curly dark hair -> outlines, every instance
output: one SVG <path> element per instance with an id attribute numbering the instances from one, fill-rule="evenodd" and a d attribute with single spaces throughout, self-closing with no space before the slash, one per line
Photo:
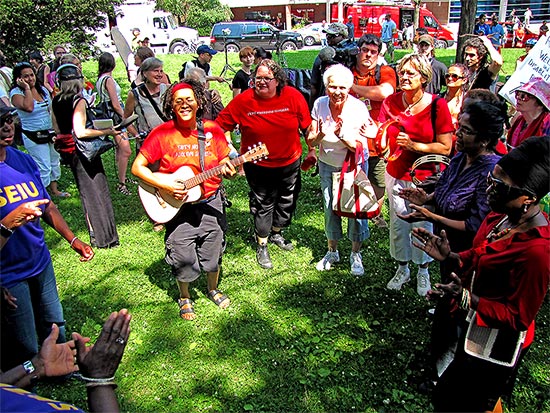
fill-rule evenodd
<path id="1" fill-rule="evenodd" d="M 507 121 L 507 104 L 497 99 L 492 101 L 485 101 L 479 100 L 473 101 L 465 105 L 462 110 L 462 114 L 467 114 L 470 116 L 469 120 L 472 127 L 476 132 L 476 141 L 484 140 L 488 141 L 488 149 L 494 150 L 499 140 L 503 135 L 504 131 L 504 127 Z"/>
<path id="2" fill-rule="evenodd" d="M 257 66 L 254 72 L 254 77 L 259 67 L 264 66 L 268 68 L 273 74 L 275 79 L 277 80 L 278 84 L 276 89 L 277 95 L 280 95 L 283 87 L 287 85 L 288 78 L 283 68 L 274 61 L 269 59 L 263 59 Z"/>
<path id="3" fill-rule="evenodd" d="M 464 42 L 461 54 L 464 61 L 464 53 L 466 48 L 469 47 L 476 49 L 478 55 L 480 60 L 480 67 L 484 67 L 486 64 L 489 56 L 489 52 L 487 48 L 481 39 L 477 35 L 469 38 Z"/>
<path id="4" fill-rule="evenodd" d="M 203 115 L 205 104 L 206 106 L 206 95 L 204 87 L 201 83 L 194 79 L 186 78 L 179 83 L 185 83 L 191 86 L 198 104 L 198 107 L 196 115 L 197 120 L 201 120 Z M 174 83 L 167 89 L 162 98 L 162 108 L 163 112 L 167 117 L 171 119 L 175 119 L 175 114 L 173 110 L 173 89 L 178 83 Z"/>

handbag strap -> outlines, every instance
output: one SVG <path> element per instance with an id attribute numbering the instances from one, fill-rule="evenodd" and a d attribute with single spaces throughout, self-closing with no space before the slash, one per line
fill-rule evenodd
<path id="1" fill-rule="evenodd" d="M 167 122 L 168 120 L 167 118 L 162 112 L 158 106 L 156 102 L 150 93 L 145 84 L 144 82 L 135 89 L 141 88 L 144 92 L 145 95 L 150 102 L 158 116 L 163 122 Z"/>

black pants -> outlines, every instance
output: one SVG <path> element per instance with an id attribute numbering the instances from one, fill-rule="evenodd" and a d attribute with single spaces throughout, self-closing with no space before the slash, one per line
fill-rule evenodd
<path id="1" fill-rule="evenodd" d="M 119 240 L 115 222 L 114 212 L 107 180 L 102 162 L 101 157 L 97 157 L 90 162 L 82 156 L 75 154 L 69 163 L 74 176 L 79 191 L 87 227 L 90 235 L 90 242 L 93 247 L 104 248 L 111 247 L 119 244 Z"/>
<path id="2" fill-rule="evenodd" d="M 454 360 L 440 378 L 434 391 L 432 403 L 436 412 L 477 412 L 492 411 L 496 403 L 501 396 L 511 394 L 519 366 L 528 348 L 522 350 L 519 359 L 514 367 L 504 367 L 466 354 L 464 350 L 464 343 L 465 333 L 459 341 L 457 351 Z"/>
<path id="3" fill-rule="evenodd" d="M 243 164 L 247 180 L 250 187 L 249 197 L 250 207 L 250 211 L 254 218 L 255 230 L 257 236 L 264 238 L 268 236 L 273 226 L 282 228 L 290 225 L 292 216 L 295 210 L 298 197 L 301 187 L 300 158 L 291 164 L 283 167 L 269 168 L 250 163 Z"/>

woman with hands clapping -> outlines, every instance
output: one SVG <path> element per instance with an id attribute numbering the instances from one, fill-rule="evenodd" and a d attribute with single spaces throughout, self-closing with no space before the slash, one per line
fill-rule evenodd
<path id="1" fill-rule="evenodd" d="M 522 358 L 534 339 L 535 325 L 534 321 L 550 285 L 550 224 L 546 215 L 541 212 L 539 202 L 550 186 L 550 136 L 528 138 L 518 147 L 500 159 L 487 177 L 488 202 L 492 210 L 482 223 L 474 239 L 472 248 L 459 253 L 453 252 L 444 230 L 437 236 L 422 228 L 413 229 L 414 245 L 437 260 L 457 261 L 461 272 L 451 275 L 448 282 L 435 285 L 427 297 L 436 299 L 450 297 L 457 308 L 470 314 L 462 331 L 454 360 L 439 379 L 433 395 L 434 411 L 492 411 L 499 398 L 511 389 Z M 492 331 L 475 336 L 477 351 L 472 346 L 465 352 L 467 330 L 484 328 Z M 485 342 L 482 337 L 493 337 Z M 513 350 L 517 348 L 521 351 L 516 354 Z"/>

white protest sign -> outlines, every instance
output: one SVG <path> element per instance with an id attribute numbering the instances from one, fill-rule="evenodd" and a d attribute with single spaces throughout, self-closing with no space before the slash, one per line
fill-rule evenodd
<path id="1" fill-rule="evenodd" d="M 546 35 L 541 37 L 525 59 L 498 93 L 515 106 L 516 102 L 514 92 L 531 79 L 536 77 L 540 77 L 546 82 L 550 83 L 550 36 Z"/>

